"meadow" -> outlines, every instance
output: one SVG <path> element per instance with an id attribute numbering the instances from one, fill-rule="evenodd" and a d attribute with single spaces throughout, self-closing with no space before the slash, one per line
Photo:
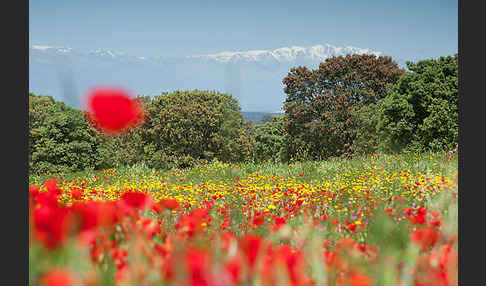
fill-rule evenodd
<path id="1" fill-rule="evenodd" d="M 213 91 L 176 91 L 155 96 L 132 96 L 121 88 L 99 87 L 87 94 L 87 110 L 76 110 L 48 96 L 29 95 L 29 285 L 58 286 L 133 285 L 216 286 L 231 285 L 264 286 L 268 285 L 329 286 L 339 285 L 362 286 L 380 285 L 447 286 L 458 285 L 458 169 L 457 152 L 447 152 L 458 149 L 457 55 L 407 64 L 409 71 L 401 70 L 391 58 L 362 55 L 329 58 L 313 71 L 303 67 L 292 68 L 283 81 L 287 97 L 283 114 L 254 125 L 244 121 L 237 101 L 232 95 Z"/>
<path id="2" fill-rule="evenodd" d="M 458 285 L 457 155 L 448 153 L 408 154 L 397 155 L 372 154 L 346 159 L 333 159 L 317 162 L 271 163 L 223 163 L 217 160 L 186 169 L 159 170 L 140 165 L 131 167 L 94 170 L 48 176 L 29 176 L 30 227 L 29 254 L 29 285 L 353 285 Z"/>

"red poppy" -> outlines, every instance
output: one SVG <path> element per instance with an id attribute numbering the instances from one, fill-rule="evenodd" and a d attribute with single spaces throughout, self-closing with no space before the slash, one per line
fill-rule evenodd
<path id="1" fill-rule="evenodd" d="M 247 234 L 240 241 L 240 246 L 245 254 L 250 266 L 250 269 L 253 269 L 259 253 L 261 250 L 263 242 L 262 241 L 260 237 L 255 235 Z"/>
<path id="2" fill-rule="evenodd" d="M 54 249 L 60 246 L 67 238 L 67 231 L 70 225 L 69 209 L 50 205 L 39 205 L 33 212 L 33 219 L 35 235 L 44 245 L 47 249 Z"/>
<path id="3" fill-rule="evenodd" d="M 132 99 L 126 90 L 119 88 L 101 87 L 91 90 L 88 94 L 87 99 L 87 103 L 89 115 L 94 122 L 94 124 L 106 133 L 115 133 L 134 126 L 140 122 L 143 117 L 143 109 L 136 99 Z"/>
<path id="4" fill-rule="evenodd" d="M 58 181 L 54 178 L 53 179 L 49 179 L 44 182 L 44 186 L 45 186 L 48 192 L 50 192 L 54 193 L 59 194 L 62 192 L 61 190 L 57 188 Z"/>
<path id="5" fill-rule="evenodd" d="M 170 210 L 178 209 L 180 206 L 178 201 L 174 199 L 164 199 L 160 202 L 163 207 Z"/>
<path id="6" fill-rule="evenodd" d="M 102 215 L 99 211 L 100 210 L 99 206 L 102 202 L 90 201 L 80 203 L 76 203 L 72 206 L 79 219 L 80 227 L 80 231 L 90 230 L 96 228 L 99 222 Z"/>
<path id="7" fill-rule="evenodd" d="M 326 248 L 330 248 L 332 246 L 330 241 L 328 240 L 324 240 L 324 247 Z"/>
<path id="8" fill-rule="evenodd" d="M 356 227 L 357 227 L 356 224 L 348 224 L 346 228 L 350 231 L 355 231 Z"/>
<path id="9" fill-rule="evenodd" d="M 351 286 L 369 286 L 373 285 L 372 281 L 371 281 L 370 277 L 360 271 L 353 270 L 349 275 L 349 281 Z"/>
<path id="10" fill-rule="evenodd" d="M 281 227 L 283 225 L 287 223 L 287 222 L 285 218 L 286 217 L 274 217 L 274 222 L 277 227 Z"/>
<path id="11" fill-rule="evenodd" d="M 425 228 L 423 229 L 418 229 L 411 233 L 410 237 L 412 241 L 413 242 L 421 246 L 422 250 L 424 250 L 428 247 L 435 245 L 441 238 L 440 234 L 436 229 L 432 228 Z"/>
<path id="12" fill-rule="evenodd" d="M 430 223 L 430 225 L 434 226 L 439 227 L 442 225 L 442 221 L 440 220 L 431 220 Z"/>
<path id="13" fill-rule="evenodd" d="M 41 276 L 40 281 L 40 285 L 45 286 L 70 286 L 75 284 L 75 280 L 72 273 L 70 271 L 62 269 L 53 269 Z"/>
<path id="14" fill-rule="evenodd" d="M 352 249 L 355 245 L 355 241 L 351 238 L 344 238 L 342 239 L 336 243 L 336 249 Z"/>
<path id="15" fill-rule="evenodd" d="M 236 256 L 235 257 L 227 262 L 225 266 L 226 271 L 229 273 L 232 279 L 232 280 L 235 284 L 239 283 L 241 275 L 241 267 L 242 269 L 240 262 Z"/>
<path id="16" fill-rule="evenodd" d="M 262 215 L 261 215 L 254 217 L 252 220 L 252 224 L 255 226 L 259 226 L 263 224 L 264 222 L 264 216 Z"/>
<path id="17" fill-rule="evenodd" d="M 71 190 L 71 195 L 73 199 L 77 200 L 81 199 L 83 193 L 82 190 L 78 189 L 79 188 L 75 188 Z"/>
<path id="18" fill-rule="evenodd" d="M 39 194 L 39 186 L 35 185 L 31 185 L 30 187 L 29 185 L 29 194 L 32 198 Z"/>
<path id="19" fill-rule="evenodd" d="M 191 249 L 186 252 L 186 258 L 185 260 L 187 264 L 188 271 L 190 274 L 188 277 L 189 283 L 186 285 L 194 286 L 198 286 L 211 285 L 208 275 L 209 271 L 208 270 L 209 258 L 206 253 L 200 250 Z"/>
<path id="20" fill-rule="evenodd" d="M 121 197 L 122 201 L 128 206 L 132 208 L 143 208 L 151 204 L 151 196 L 147 194 L 139 192 L 135 192 L 129 191 L 130 192 L 125 192 Z"/>
<path id="21" fill-rule="evenodd" d="M 146 218 L 142 220 L 142 224 L 143 230 L 148 236 L 148 237 L 152 237 L 156 234 L 160 233 L 161 231 L 161 229 L 158 223 L 154 220 L 150 218 Z"/>
<path id="22" fill-rule="evenodd" d="M 164 211 L 164 207 L 159 203 L 155 204 L 153 204 L 151 208 L 152 211 L 158 214 L 162 213 Z"/>
<path id="23" fill-rule="evenodd" d="M 427 213 L 427 209 L 421 206 L 417 209 L 417 213 L 410 218 L 413 223 L 416 224 L 425 224 L 427 220 L 426 217 Z"/>

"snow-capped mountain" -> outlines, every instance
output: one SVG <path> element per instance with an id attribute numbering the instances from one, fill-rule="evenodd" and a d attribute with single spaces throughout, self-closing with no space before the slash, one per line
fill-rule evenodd
<path id="1" fill-rule="evenodd" d="M 317 68 L 319 63 L 330 57 L 349 54 L 382 54 L 372 50 L 353 47 L 338 47 L 326 44 L 307 47 L 284 47 L 272 50 L 229 51 L 206 55 L 191 55 L 184 57 L 148 57 L 141 55 L 129 55 L 123 52 L 100 49 L 88 51 L 80 51 L 67 47 L 40 45 L 32 45 L 29 52 L 29 89 L 36 94 L 50 95 L 73 106 L 79 107 L 83 93 L 95 85 L 122 85 L 137 94 L 156 95 L 166 91 L 199 89 L 204 90 L 213 90 L 230 93 L 238 100 L 243 111 L 265 111 L 280 110 L 285 99 L 282 81 L 292 67 L 304 65 L 310 68 Z"/>
<path id="2" fill-rule="evenodd" d="M 324 45 L 317 45 L 309 47 L 302 47 L 296 46 L 279 48 L 272 51 L 266 50 L 253 50 L 241 52 L 223 52 L 215 54 L 190 56 L 190 58 L 201 59 L 211 59 L 223 63 L 243 61 L 252 62 L 259 62 L 271 60 L 274 60 L 278 62 L 294 62 L 298 60 L 325 61 L 324 60 L 330 57 L 351 54 L 374 54 L 378 56 L 383 53 L 374 51 L 368 49 L 364 49 L 353 47 L 338 47 L 328 44 Z"/>

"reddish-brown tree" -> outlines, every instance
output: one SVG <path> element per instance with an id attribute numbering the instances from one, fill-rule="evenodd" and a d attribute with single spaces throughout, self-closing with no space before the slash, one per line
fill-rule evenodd
<path id="1" fill-rule="evenodd" d="M 386 96 L 386 85 L 395 83 L 404 72 L 390 57 L 363 54 L 332 57 L 321 63 L 318 69 L 310 70 L 305 67 L 292 68 L 287 76 L 283 80 L 284 92 L 288 95 L 284 104 L 287 153 L 287 158 L 304 159 L 323 159 L 333 156 L 347 156 L 353 154 L 352 143 L 356 135 L 355 128 L 357 123 L 351 118 L 351 112 L 367 104 L 376 104 L 378 100 Z"/>

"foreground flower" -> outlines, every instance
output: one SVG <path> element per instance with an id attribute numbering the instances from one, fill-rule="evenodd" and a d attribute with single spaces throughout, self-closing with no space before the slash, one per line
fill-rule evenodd
<path id="1" fill-rule="evenodd" d="M 75 285 L 75 280 L 73 275 L 70 271 L 63 269 L 53 269 L 43 275 L 40 279 L 40 285 L 45 286 L 68 286 Z"/>
<path id="2" fill-rule="evenodd" d="M 430 228 L 425 228 L 423 229 L 418 229 L 411 233 L 410 236 L 412 242 L 421 246 L 422 250 L 424 250 L 428 248 L 429 247 L 433 246 L 438 242 L 439 242 L 441 238 L 440 234 L 436 229 Z"/>
<path id="3" fill-rule="evenodd" d="M 143 116 L 143 107 L 135 100 L 130 97 L 127 91 L 119 88 L 96 88 L 89 93 L 87 97 L 88 112 L 89 112 L 95 125 L 101 129 L 106 133 L 115 133 L 134 126 L 139 123 Z"/>

